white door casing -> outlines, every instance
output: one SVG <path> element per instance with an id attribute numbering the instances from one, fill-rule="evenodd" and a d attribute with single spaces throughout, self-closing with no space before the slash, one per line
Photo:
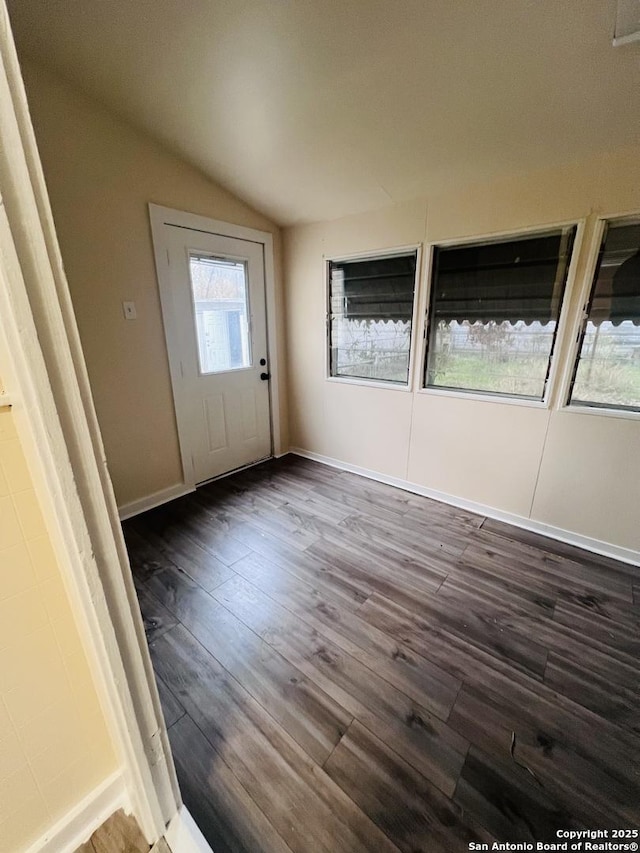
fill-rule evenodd
<path id="1" fill-rule="evenodd" d="M 280 452 L 278 383 L 272 234 L 150 204 L 149 208 L 184 479 L 186 488 Z M 218 261 L 243 266 L 247 280 L 247 333 L 236 344 L 234 365 L 220 363 L 220 353 L 203 347 L 202 334 L 209 320 L 209 331 L 220 331 L 219 315 L 207 314 L 208 309 L 227 307 L 219 304 L 195 304 L 191 264 L 210 261 L 217 266 Z M 236 296 L 234 323 L 236 334 L 244 322 L 242 293 L 217 293 L 217 296 Z M 271 377 L 267 382 L 259 378 L 264 372 Z"/>

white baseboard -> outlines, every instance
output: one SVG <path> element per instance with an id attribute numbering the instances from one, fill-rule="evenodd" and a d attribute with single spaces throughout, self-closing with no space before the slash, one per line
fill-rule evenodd
<path id="1" fill-rule="evenodd" d="M 27 849 L 26 853 L 72 853 L 82 844 L 113 814 L 120 809 L 130 812 L 130 803 L 124 779 L 119 771 L 109 777 L 82 800 L 33 844 Z"/>
<path id="2" fill-rule="evenodd" d="M 477 514 L 510 524 L 523 529 L 605 556 L 628 563 L 635 566 L 640 566 L 640 552 L 593 538 L 525 517 L 442 492 L 405 480 L 386 475 L 329 457 L 299 448 L 291 447 L 290 453 L 374 480 L 426 497 L 464 509 Z"/>
<path id="3" fill-rule="evenodd" d="M 170 821 L 165 837 L 172 853 L 212 853 L 212 850 L 187 808 L 183 805 L 177 815 Z"/>
<path id="4" fill-rule="evenodd" d="M 120 520 L 123 521 L 134 516 L 192 492 L 196 489 L 192 486 L 186 486 L 183 482 L 151 494 L 145 497 L 121 506 L 118 508 Z"/>

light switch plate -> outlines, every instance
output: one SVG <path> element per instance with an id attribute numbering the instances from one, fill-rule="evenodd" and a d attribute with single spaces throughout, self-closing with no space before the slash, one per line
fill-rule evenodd
<path id="1" fill-rule="evenodd" d="M 128 302 L 126 301 L 122 303 L 124 315 L 125 319 L 130 320 L 135 320 L 137 317 L 136 307 L 134 302 Z"/>

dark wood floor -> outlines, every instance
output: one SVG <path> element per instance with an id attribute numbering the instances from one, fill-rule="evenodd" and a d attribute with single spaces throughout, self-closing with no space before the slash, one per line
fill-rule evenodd
<path id="1" fill-rule="evenodd" d="M 554 840 L 557 828 L 626 828 L 640 825 L 640 646 L 638 611 L 640 570 L 433 501 L 293 456 L 240 473 L 125 523 L 126 536 L 184 800 L 216 853 L 246 851 L 345 851 L 464 851 L 471 841 Z"/>

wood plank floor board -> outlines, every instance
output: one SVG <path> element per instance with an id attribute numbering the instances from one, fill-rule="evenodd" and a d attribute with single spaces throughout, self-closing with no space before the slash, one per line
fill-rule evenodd
<path id="1" fill-rule="evenodd" d="M 338 850 L 366 853 L 374 849 L 386 853 L 392 853 L 398 849 L 273 719 L 262 707 L 191 635 L 183 626 L 178 626 L 151 646 L 151 652 L 157 670 L 185 707 L 190 717 L 291 850 L 300 853 L 317 850 L 332 853 Z"/>
<path id="2" fill-rule="evenodd" d="M 419 509 L 412 505 L 402 516 L 402 524 L 396 532 L 408 538 L 425 538 L 433 541 L 436 546 L 442 541 L 456 547 L 466 545 L 470 536 L 482 526 L 483 517 L 466 513 L 462 510 L 422 498 L 416 499 L 425 504 Z M 366 520 L 372 521 L 371 511 L 357 514 L 363 515 Z M 388 527 L 390 523 L 388 519 L 383 519 L 383 524 Z"/>
<path id="3" fill-rule="evenodd" d="M 174 756 L 179 783 L 183 796 L 189 803 L 190 813 L 216 853 L 291 853 L 291 849 L 276 831 L 271 822 L 258 807 L 222 758 L 214 749 L 189 716 L 185 716 L 169 729 L 169 738 Z"/>
<path id="4" fill-rule="evenodd" d="M 437 590 L 438 601 L 446 601 L 450 608 L 463 610 L 475 604 L 475 606 L 484 608 L 491 619 L 492 613 L 497 618 L 516 614 L 532 620 L 548 621 L 553 618 L 555 603 L 548 598 L 536 596 L 532 599 L 509 590 L 493 587 L 475 582 L 475 578 L 462 578 L 451 573 Z"/>
<path id="5" fill-rule="evenodd" d="M 495 520 L 486 518 L 481 527 L 485 532 L 497 534 L 513 542 L 518 542 L 532 547 L 546 553 L 564 557 L 573 562 L 592 567 L 600 572 L 607 578 L 612 574 L 619 574 L 635 580 L 638 576 L 638 567 L 622 561 L 581 549 L 574 545 L 550 538 L 534 532 Z"/>
<path id="6" fill-rule="evenodd" d="M 461 525 L 470 531 L 474 529 L 480 529 L 486 520 L 484 516 L 428 498 L 418 498 L 417 504 L 409 508 L 405 514 L 405 520 L 412 523 L 417 522 L 429 525 L 434 523 L 445 524 L 453 521 L 457 525 Z"/>
<path id="7" fill-rule="evenodd" d="M 458 558 L 468 545 L 467 533 L 447 532 L 441 528 L 436 528 L 427 534 L 424 530 L 418 532 L 410 525 L 403 527 L 380 519 L 372 520 L 364 514 L 349 515 L 338 527 L 345 528 L 365 542 L 377 542 L 413 559 L 418 556 L 430 561 L 434 554 Z"/>
<path id="8" fill-rule="evenodd" d="M 213 513 L 217 521 L 222 520 L 222 525 L 227 533 L 233 534 L 234 529 L 244 522 L 249 522 L 299 550 L 303 550 L 314 541 L 318 534 L 313 532 L 313 526 L 319 521 L 317 516 L 308 514 L 311 529 L 307 529 L 301 519 L 291 518 L 290 507 L 294 505 L 303 506 L 308 499 L 309 492 L 287 496 L 287 500 L 265 500 L 255 494 L 256 487 L 249 485 L 246 492 L 225 491 L 223 480 L 212 485 L 205 488 L 209 491 L 197 490 L 193 498 L 208 513 Z M 330 520 L 335 523 L 335 514 Z M 340 513 L 340 519 L 345 516 Z M 249 495 L 250 504 L 248 508 Z"/>
<path id="9" fill-rule="evenodd" d="M 544 718 L 536 719 L 534 715 L 525 716 L 517 706 L 490 690 L 465 686 L 461 691 L 449 719 L 450 724 L 486 753 L 500 757 L 504 761 L 513 760 L 514 764 L 530 769 L 549 796 L 571 805 L 571 812 L 583 822 L 595 821 L 597 825 L 612 826 L 617 823 L 626 824 L 637 800 L 637 790 L 629 778 L 622 779 L 602 766 L 596 755 L 598 745 L 593 743 L 591 758 L 581 754 L 572 747 L 570 737 L 556 727 L 547 727 Z"/>
<path id="10" fill-rule="evenodd" d="M 624 649 L 626 642 L 630 645 L 630 654 L 635 654 L 633 637 L 638 637 L 639 615 L 625 602 L 602 593 L 596 593 L 585 588 L 581 591 L 562 589 L 560 581 L 542 579 L 513 567 L 500 567 L 497 561 L 490 566 L 483 566 L 474 560 L 472 566 L 465 552 L 458 564 L 451 569 L 449 577 L 471 585 L 477 589 L 496 593 L 503 589 L 508 593 L 522 598 L 547 609 L 556 623 L 582 631 L 583 637 L 596 639 L 615 648 Z"/>
<path id="11" fill-rule="evenodd" d="M 452 569 L 452 574 L 469 579 L 477 577 L 486 584 L 502 585 L 518 594 L 532 596 L 541 595 L 549 597 L 555 601 L 561 591 L 565 591 L 563 584 L 553 575 L 546 577 L 529 568 L 524 554 L 520 560 L 509 553 L 498 552 L 486 543 L 478 543 L 472 536 L 467 547 Z"/>
<path id="12" fill-rule="evenodd" d="M 128 538 L 136 537 L 130 549 L 139 560 L 150 559 L 155 555 L 156 560 L 166 565 L 166 560 L 187 573 L 205 589 L 211 589 L 233 576 L 233 570 L 199 545 L 180 530 L 165 531 L 162 536 L 145 526 L 136 528 L 135 519 L 126 528 Z"/>
<path id="13" fill-rule="evenodd" d="M 279 606 L 256 588 L 242 579 L 234 579 L 213 592 L 216 598 L 348 711 L 382 739 L 445 793 L 452 793 L 469 744 L 435 716 L 357 660 L 299 618 Z"/>
<path id="14" fill-rule="evenodd" d="M 409 620 L 412 634 L 421 633 L 428 636 L 438 632 L 446 632 L 447 637 L 456 636 L 466 644 L 506 662 L 525 673 L 542 680 L 548 653 L 547 647 L 540 642 L 536 632 L 527 632 L 518 625 L 514 628 L 509 609 L 496 610 L 492 603 L 478 596 L 458 594 L 459 607 L 452 607 L 446 597 L 436 593 L 423 597 L 420 606 L 415 606 L 404 620 Z M 359 611 L 361 615 L 370 614 L 374 606 L 374 600 L 380 601 L 373 595 Z"/>
<path id="15" fill-rule="evenodd" d="M 595 677 L 599 676 L 610 683 L 612 689 L 625 689 L 637 692 L 640 682 L 640 661 L 614 645 L 600 643 L 595 636 L 585 635 L 579 630 L 551 619 L 541 618 L 533 618 L 529 615 L 513 610 L 511 614 L 506 616 L 503 625 L 507 628 L 523 635 L 528 633 L 536 638 L 536 642 L 542 644 L 551 652 L 560 654 Z"/>
<path id="16" fill-rule="evenodd" d="M 310 546 L 315 541 L 328 529 L 332 530 L 351 514 L 333 504 L 334 512 L 330 514 L 326 512 L 326 502 L 321 501 L 314 503 L 312 498 L 306 497 L 302 500 L 290 501 L 273 512 L 273 517 L 282 523 L 303 532 L 312 539 L 306 547 Z M 315 509 L 320 506 L 320 513 Z"/>
<path id="17" fill-rule="evenodd" d="M 640 741 L 635 734 L 611 723 L 567 697 L 544 685 L 526 679 L 516 680 L 496 671 L 488 669 L 460 694 L 464 700 L 470 689 L 483 697 L 486 719 L 495 719 L 496 708 L 523 727 L 542 735 L 541 746 L 545 747 L 550 743 L 560 743 L 607 776 L 618 780 L 624 789 L 633 791 L 638 786 L 638 760 L 640 756 Z M 457 710 L 455 705 L 449 720 L 454 724 Z"/>
<path id="18" fill-rule="evenodd" d="M 391 598 L 419 604 L 422 594 L 437 591 L 447 576 L 449 565 L 438 558 L 428 562 L 413 558 L 374 542 L 359 542 L 340 532 L 335 532 L 325 535 L 307 549 L 307 554 L 323 561 L 326 565 L 338 568 L 348 576 L 361 579 L 362 584 L 368 588 L 370 592 L 376 591 Z"/>
<path id="19" fill-rule="evenodd" d="M 558 806 L 531 777 L 525 769 L 472 747 L 468 755 L 455 792 L 454 801 L 497 838 L 514 842 L 557 841 L 559 829 L 581 828 L 581 824 L 569 812 Z"/>
<path id="20" fill-rule="evenodd" d="M 166 570 L 154 576 L 151 582 L 154 593 L 172 609 L 181 622 L 196 639 L 292 737 L 306 752 L 320 764 L 324 762 L 346 730 L 352 719 L 351 715 L 298 669 L 291 664 L 230 612 L 178 572 Z"/>
<path id="21" fill-rule="evenodd" d="M 169 543 L 174 535 L 184 536 L 196 543 L 202 549 L 227 566 L 246 555 L 247 549 L 229 533 L 228 526 L 215 513 L 211 508 L 206 508 L 195 498 L 190 495 L 186 496 L 152 511 L 155 515 L 153 527 L 158 536 Z M 235 517 L 229 521 L 236 522 Z"/>
<path id="22" fill-rule="evenodd" d="M 613 673 L 613 685 L 611 677 L 589 670 L 589 657 L 581 664 L 562 655 L 553 652 L 549 654 L 544 680 L 546 685 L 607 720 L 640 735 L 640 672 L 636 676 L 635 681 L 636 687 L 629 689 L 618 684 Z"/>
<path id="23" fill-rule="evenodd" d="M 289 496 L 276 494 L 273 490 L 266 487 L 261 487 L 257 484 L 245 484 L 237 482 L 235 478 L 225 478 L 201 487 L 196 490 L 194 498 L 204 508 L 224 524 L 226 517 L 230 520 L 244 516 L 248 516 L 255 510 L 267 510 L 279 507 L 285 503 Z"/>
<path id="24" fill-rule="evenodd" d="M 336 525 L 352 514 L 352 510 L 334 501 L 330 501 L 313 491 L 302 499 L 285 504 L 283 508 L 293 512 L 301 510 L 305 513 L 305 520 L 312 519 L 319 521 Z"/>
<path id="25" fill-rule="evenodd" d="M 163 680 L 157 675 L 156 680 L 161 704 L 167 728 L 169 728 L 183 716 L 187 713 L 184 708 Z"/>
<path id="26" fill-rule="evenodd" d="M 370 508 L 375 508 L 376 513 L 383 517 L 388 518 L 390 513 L 396 516 L 404 514 L 416 497 L 408 492 L 397 489 L 381 482 L 359 476 L 350 472 L 341 471 L 339 476 L 339 480 L 330 487 L 332 494 L 340 493 L 353 496 Z M 325 487 L 316 487 L 317 491 Z"/>
<path id="27" fill-rule="evenodd" d="M 375 543 L 370 543 L 366 546 L 355 547 L 346 537 L 337 534 L 330 537 L 324 536 L 307 549 L 306 553 L 350 577 L 359 580 L 361 584 L 369 590 L 369 594 L 376 592 L 411 606 L 415 605 L 419 607 L 423 595 L 436 592 L 446 577 L 446 567 L 440 562 L 427 567 L 394 552 L 385 549 Z"/>
<path id="28" fill-rule="evenodd" d="M 76 853 L 148 853 L 150 845 L 146 841 L 134 817 L 126 814 L 120 809 L 112 815 L 93 833 L 91 837 Z"/>
<path id="29" fill-rule="evenodd" d="M 407 523 L 406 528 L 419 529 L 422 524 L 428 529 L 445 523 L 455 529 L 461 524 L 467 530 L 478 529 L 483 525 L 484 517 L 475 513 L 403 490 L 378 481 L 369 479 L 347 472 L 342 472 L 340 481 L 331 484 L 333 488 L 324 491 L 329 497 L 340 492 L 360 497 L 360 503 L 353 508 L 369 516 L 373 514 L 377 517 L 391 521 L 400 514 Z"/>
<path id="30" fill-rule="evenodd" d="M 394 487 L 382 482 L 360 476 L 350 472 L 342 471 L 340 475 L 340 480 L 334 484 L 334 491 L 349 492 L 354 495 L 358 495 L 365 500 L 370 512 L 373 507 L 377 513 L 381 510 L 393 509 L 397 513 L 403 514 L 412 508 L 419 509 L 424 509 L 429 500 L 408 491 Z"/>
<path id="31" fill-rule="evenodd" d="M 355 720 L 325 765 L 326 771 L 358 805 L 405 853 L 455 853 L 459 851 L 468 851 L 470 842 L 492 842 L 493 837 L 418 773 L 414 769 L 360 723 Z"/>
<path id="32" fill-rule="evenodd" d="M 557 828 L 640 826 L 640 612 L 640 569 L 305 459 L 287 456 L 237 473 L 124 523 L 134 577 L 145 615 L 163 708 L 168 722 L 185 801 L 217 850 L 354 853 L 364 850 L 459 853 L 472 841 L 552 839 Z"/>
<path id="33" fill-rule="evenodd" d="M 136 525 L 136 518 L 123 522 L 123 530 L 134 581 L 138 590 L 143 589 L 146 581 L 153 573 L 164 568 L 171 567 L 175 565 L 166 554 L 150 543 L 149 539 L 154 535 L 152 529 L 147 530 L 145 526 L 139 534 Z"/>
<path id="34" fill-rule="evenodd" d="M 314 496 L 319 496 L 324 499 L 345 507 L 350 510 L 350 514 L 371 512 L 374 505 L 361 490 L 354 490 L 350 488 L 349 480 L 341 480 L 339 487 L 326 485 L 321 485 L 314 487 L 310 494 Z M 406 506 L 400 506 L 383 498 L 381 498 L 375 502 L 375 514 L 377 518 L 383 518 L 391 522 L 400 520 L 406 510 Z"/>
<path id="35" fill-rule="evenodd" d="M 149 643 L 177 625 L 178 621 L 168 609 L 154 596 L 145 588 L 137 592 L 138 599 L 143 619 L 145 634 Z"/>
<path id="36" fill-rule="evenodd" d="M 491 566 L 501 562 L 506 569 L 513 571 L 522 570 L 524 574 L 535 578 L 541 584 L 549 584 L 549 588 L 557 588 L 560 593 L 568 590 L 571 594 L 575 591 L 585 595 L 602 594 L 628 603 L 632 601 L 631 577 L 625 573 L 606 572 L 589 562 L 579 562 L 557 554 L 546 552 L 532 546 L 487 532 L 484 527 L 474 532 L 464 555 L 465 560 L 472 555 L 474 559 L 483 560 Z"/>
<path id="37" fill-rule="evenodd" d="M 339 482 L 342 475 L 342 470 L 295 455 L 290 454 L 274 461 L 274 467 L 292 477 L 299 482 L 307 483 L 313 487 L 320 485 L 327 485 L 340 487 Z"/>
<path id="38" fill-rule="evenodd" d="M 282 596 L 287 598 L 299 590 L 301 595 L 309 591 L 316 603 L 322 601 L 339 606 L 350 613 L 355 613 L 368 596 L 362 589 L 344 591 L 344 581 L 338 575 L 335 580 L 333 574 L 324 563 L 306 555 L 299 560 L 274 560 L 259 552 L 252 552 L 234 564 L 234 572 L 257 586 L 275 598 Z"/>
<path id="39" fill-rule="evenodd" d="M 315 542 L 318 538 L 319 532 L 314 530 L 314 526 L 322 526 L 326 523 L 317 517 L 308 525 L 303 524 L 301 518 L 294 518 L 290 510 L 291 504 L 286 503 L 280 507 L 265 511 L 260 510 L 253 512 L 248 522 L 266 533 L 279 539 L 287 546 L 303 551 Z"/>
<path id="40" fill-rule="evenodd" d="M 602 602 L 594 601 L 590 607 L 584 602 L 578 605 L 566 600 L 557 601 L 554 611 L 554 621 L 581 634 L 584 638 L 593 639 L 598 643 L 621 651 L 635 659 L 640 659 L 640 609 L 636 606 L 632 608 L 622 606 L 616 601 Z"/>
<path id="41" fill-rule="evenodd" d="M 375 592 L 358 610 L 359 617 L 418 654 L 425 657 L 462 681 L 474 683 L 477 678 L 487 678 L 494 671 L 506 673 L 506 677 L 512 679 L 527 678 L 527 674 L 510 661 L 498 656 L 471 642 L 465 637 L 459 637 L 447 631 L 440 626 L 425 619 L 417 613 Z"/>
<path id="42" fill-rule="evenodd" d="M 194 521 L 186 525 L 186 534 L 205 550 L 227 566 L 232 566 L 233 562 L 247 555 L 249 549 L 230 533 L 223 531 L 217 531 L 214 526 L 202 521 Z"/>
<path id="43" fill-rule="evenodd" d="M 549 616 L 553 616 L 557 602 L 556 597 L 551 593 L 533 589 L 520 583 L 516 580 L 475 567 L 471 572 L 468 567 L 458 561 L 450 567 L 447 577 L 440 588 L 445 594 L 451 587 L 472 590 L 477 594 L 506 603 L 512 602 L 519 607 L 530 608 L 535 612 Z"/>
<path id="44" fill-rule="evenodd" d="M 532 725 L 543 725 L 556 737 L 569 738 L 573 748 L 591 760 L 601 763 L 613 776 L 624 771 L 639 758 L 640 742 L 634 733 L 613 725 L 593 712 L 506 663 L 502 659 L 492 656 L 454 636 L 447 636 L 391 602 L 384 602 L 373 596 L 359 611 L 359 615 L 380 627 L 456 675 L 465 682 L 477 688 L 490 690 L 511 705 L 514 713 L 530 720 Z"/>
<path id="45" fill-rule="evenodd" d="M 344 568 L 336 561 L 328 560 L 316 555 L 311 548 L 300 554 L 294 552 L 275 537 L 251 524 L 247 523 L 234 532 L 247 548 L 265 557 L 277 565 L 311 583 L 327 588 L 330 592 L 358 605 L 362 604 L 374 591 L 367 574 L 363 572 L 357 573 Z"/>
<path id="46" fill-rule="evenodd" d="M 166 537 L 163 546 L 165 552 L 174 563 L 189 574 L 207 590 L 212 589 L 232 576 L 232 572 L 227 565 L 203 548 L 187 535 L 181 535 L 175 533 L 170 537 Z"/>
<path id="47" fill-rule="evenodd" d="M 292 498 L 302 497 L 314 487 L 315 483 L 288 471 L 286 466 L 277 460 L 272 460 L 260 466 L 255 466 L 238 473 L 233 479 L 233 485 L 250 490 L 257 490 L 258 494 L 265 494 L 270 495 L 285 502 Z M 222 483 L 226 485 L 229 479 L 225 479 Z"/>
<path id="48" fill-rule="evenodd" d="M 209 498 L 204 498 L 201 489 L 197 489 L 194 493 L 190 493 L 177 501 L 166 504 L 153 511 L 159 513 L 160 517 L 156 527 L 156 533 L 160 536 L 169 537 L 175 533 L 186 536 L 198 544 L 199 527 L 203 527 L 205 534 L 214 531 L 220 537 L 229 534 L 231 526 L 244 518 L 250 518 L 250 513 L 237 507 L 229 507 Z"/>
<path id="49" fill-rule="evenodd" d="M 441 668 L 411 651 L 360 618 L 354 610 L 344 607 L 341 600 L 299 579 L 257 554 L 251 554 L 234 564 L 237 573 L 291 612 L 299 616 L 342 649 L 373 670 L 411 698 L 418 702 L 441 719 L 445 721 L 461 685 L 460 681 Z"/>

